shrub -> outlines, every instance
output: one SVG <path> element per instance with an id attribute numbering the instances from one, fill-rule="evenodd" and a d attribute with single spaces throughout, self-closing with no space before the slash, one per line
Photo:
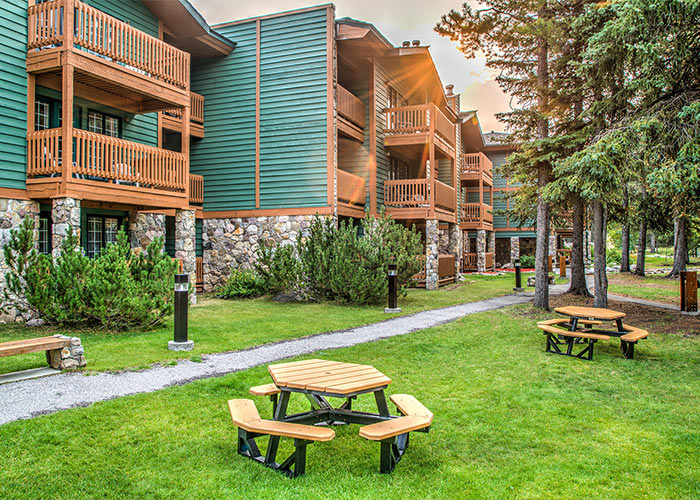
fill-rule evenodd
<path id="1" fill-rule="evenodd" d="M 387 271 L 389 263 L 396 262 L 399 272 L 400 293 L 404 294 L 414 275 L 420 271 L 422 264 L 416 257 L 423 252 L 419 234 L 382 215 L 376 218 L 369 216 L 364 219 L 361 229 L 346 221 L 336 226 L 333 220 L 317 217 L 312 221 L 308 235 L 298 238 L 296 249 L 292 249 L 289 245 L 273 248 L 261 248 L 258 253 L 258 263 L 256 268 L 264 278 L 268 292 L 287 290 L 296 287 L 318 300 L 333 300 L 354 304 L 375 304 L 387 299 Z"/>
<path id="2" fill-rule="evenodd" d="M 77 235 L 68 229 L 59 257 L 54 260 L 50 256 L 38 254 L 33 243 L 34 219 L 26 218 L 19 229 L 11 231 L 10 239 L 3 249 L 8 268 L 3 308 L 11 307 L 40 317 L 50 324 L 66 326 L 81 326 L 119 330 L 136 327 L 151 327 L 161 324 L 173 311 L 174 275 L 178 264 L 163 252 L 164 240 L 157 237 L 139 256 L 133 253 L 123 230 L 119 230 L 116 243 L 108 245 L 97 258 L 91 260 L 82 254 Z"/>
<path id="3" fill-rule="evenodd" d="M 290 244 L 273 247 L 269 247 L 261 245 L 258 252 L 258 258 L 255 265 L 255 270 L 260 278 L 260 288 L 261 294 L 275 294 L 281 292 L 293 291 L 298 289 L 301 273 L 301 264 L 298 257 L 296 248 Z"/>
<path id="4" fill-rule="evenodd" d="M 252 270 L 232 269 L 225 285 L 217 291 L 217 296 L 224 299 L 247 298 L 257 297 L 263 294 L 263 280 Z"/>
<path id="5" fill-rule="evenodd" d="M 523 255 L 520 257 L 521 267 L 524 268 L 530 269 L 535 268 L 535 257 L 533 256 L 527 255 Z"/>
<path id="6" fill-rule="evenodd" d="M 606 252 L 606 265 L 608 266 L 619 265 L 621 262 L 621 250 L 617 248 L 608 248 Z"/>

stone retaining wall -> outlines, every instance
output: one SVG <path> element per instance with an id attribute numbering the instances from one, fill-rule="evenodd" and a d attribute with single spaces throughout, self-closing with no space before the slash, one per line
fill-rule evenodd
<path id="1" fill-rule="evenodd" d="M 59 349 L 47 351 L 47 359 L 52 368 L 64 370 L 71 370 L 83 367 L 87 364 L 80 338 L 76 337 L 68 337 L 57 334 L 57 337 L 71 341 L 70 346 Z"/>
<path id="2" fill-rule="evenodd" d="M 204 219 L 202 233 L 204 276 L 204 291 L 212 291 L 224 284 L 232 268 L 251 268 L 256 259 L 257 251 L 260 244 L 272 245 L 277 244 L 295 244 L 299 234 L 307 235 L 314 215 L 303 215 L 301 216 L 269 216 L 238 218 Z"/>

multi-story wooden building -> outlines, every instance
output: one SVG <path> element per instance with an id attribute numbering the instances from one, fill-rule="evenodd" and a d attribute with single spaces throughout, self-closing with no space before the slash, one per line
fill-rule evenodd
<path id="1" fill-rule="evenodd" d="M 484 143 L 475 113 L 460 113 L 459 96 L 442 85 L 428 47 L 415 40 L 395 47 L 372 24 L 347 18 L 337 19 L 332 4 L 209 26 L 186 0 L 28 0 L 7 0 L 0 5 L 0 45 L 5 55 L 0 106 L 0 213 L 2 242 L 27 213 L 36 218 L 39 250 L 56 254 L 69 226 L 79 231 L 86 254 L 95 256 L 125 225 L 134 247 L 145 247 L 155 236 L 165 236 L 167 250 L 208 291 L 223 283 L 231 267 L 250 265 L 260 244 L 291 242 L 308 228 L 312 217 L 356 218 L 383 210 L 405 224 L 417 226 L 425 238 L 426 258 L 423 282 L 430 289 L 457 276 L 462 267 L 484 269 L 493 263 L 496 245 L 485 236 L 505 229 L 492 214 L 500 187 L 489 166 L 501 152 Z"/>

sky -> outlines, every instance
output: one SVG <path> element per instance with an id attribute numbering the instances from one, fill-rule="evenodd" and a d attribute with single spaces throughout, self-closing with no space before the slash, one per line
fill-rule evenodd
<path id="1" fill-rule="evenodd" d="M 432 55 L 443 84 L 455 84 L 455 93 L 461 93 L 461 110 L 477 110 L 483 132 L 504 131 L 503 124 L 497 121 L 494 114 L 509 109 L 510 98 L 502 92 L 494 79 L 494 74 L 485 67 L 485 60 L 482 56 L 468 61 L 453 42 L 435 33 L 433 29 L 440 17 L 451 9 L 461 9 L 461 0 L 335 0 L 336 18 L 350 17 L 372 23 L 395 45 L 400 45 L 403 40 L 420 40 L 423 45 L 430 45 Z M 260 1 L 216 0 L 190 0 L 210 25 L 251 17 L 316 5 L 324 2 L 320 0 L 264 0 Z"/>

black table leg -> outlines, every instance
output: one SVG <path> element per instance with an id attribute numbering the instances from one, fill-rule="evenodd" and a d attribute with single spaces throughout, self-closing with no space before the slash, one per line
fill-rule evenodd
<path id="1" fill-rule="evenodd" d="M 291 392 L 281 389 L 279 401 L 276 408 L 274 419 L 280 421 L 284 420 L 286 413 Z M 279 436 L 270 436 L 265 458 L 265 464 L 273 464 L 275 461 L 279 443 Z"/>
<path id="2" fill-rule="evenodd" d="M 626 332 L 626 330 L 624 328 L 622 319 L 621 318 L 616 320 L 617 327 L 619 332 Z"/>
<path id="3" fill-rule="evenodd" d="M 386 400 L 385 395 L 383 390 L 374 391 L 375 398 L 377 405 L 379 413 L 382 416 L 388 417 L 390 415 Z"/>

